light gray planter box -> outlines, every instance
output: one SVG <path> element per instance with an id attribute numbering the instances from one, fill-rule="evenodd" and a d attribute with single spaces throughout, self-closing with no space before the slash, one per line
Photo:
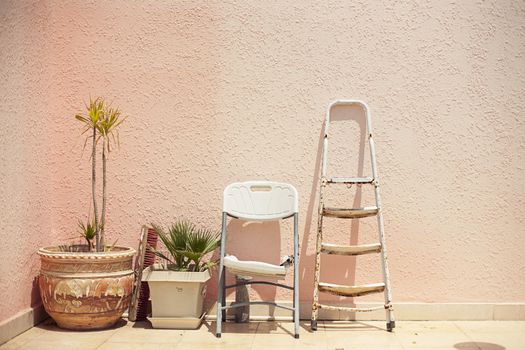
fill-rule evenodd
<path id="1" fill-rule="evenodd" d="M 206 289 L 205 286 L 210 277 L 209 271 L 201 272 L 184 272 L 165 270 L 157 270 L 158 265 L 154 265 L 153 268 L 149 267 L 144 270 L 142 277 L 142 281 L 147 281 L 149 286 L 152 309 L 152 317 L 148 318 L 151 322 L 154 328 L 187 329 L 195 329 L 199 327 L 202 321 L 203 315 L 203 301 Z"/>

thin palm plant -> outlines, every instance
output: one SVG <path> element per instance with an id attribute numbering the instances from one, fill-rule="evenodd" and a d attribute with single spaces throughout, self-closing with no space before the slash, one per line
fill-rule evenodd
<path id="1" fill-rule="evenodd" d="M 87 136 L 83 146 L 85 147 L 90 137 L 92 138 L 92 152 L 91 156 L 92 164 L 92 195 L 94 215 L 94 220 L 95 228 L 98 230 L 98 216 L 96 194 L 96 155 L 97 133 L 97 127 L 103 113 L 105 101 L 100 98 L 94 100 L 90 99 L 89 105 L 86 105 L 87 113 L 86 115 L 79 114 L 75 115 L 75 118 L 84 124 L 84 130 L 82 134 L 92 131 L 91 136 Z M 96 233 L 96 250 L 99 251 L 98 232 Z"/>
<path id="2" fill-rule="evenodd" d="M 220 244 L 220 231 L 215 231 L 207 229 L 199 228 L 187 220 L 180 220 L 170 226 L 167 232 L 161 227 L 157 225 L 152 225 L 169 253 L 169 256 L 158 250 L 152 247 L 148 247 L 154 254 L 168 262 L 168 269 L 179 271 L 201 272 L 209 269 L 216 265 L 216 261 L 204 261 L 205 256 L 214 251 Z"/>
<path id="3" fill-rule="evenodd" d="M 105 242 L 106 204 L 107 200 L 107 155 L 111 150 L 113 145 L 119 146 L 119 139 L 118 128 L 126 118 L 122 116 L 118 108 L 113 108 L 101 97 L 94 99 L 90 99 L 89 105 L 85 105 L 87 111 L 86 115 L 78 114 L 74 117 L 85 125 L 82 134 L 89 132 L 92 133 L 86 137 L 84 144 L 84 149 L 90 137 L 92 140 L 92 152 L 91 156 L 92 164 L 92 194 L 94 218 L 94 226 L 96 230 L 95 239 L 96 252 L 104 251 L 106 249 Z M 96 150 L 97 144 L 102 140 L 102 180 L 103 184 L 102 195 L 102 208 L 99 220 L 96 191 Z"/>
<path id="4" fill-rule="evenodd" d="M 107 190 L 107 156 L 106 152 L 110 153 L 112 144 L 116 144 L 117 148 L 120 144 L 119 139 L 118 128 L 124 121 L 127 117 L 122 117 L 121 113 L 117 108 L 113 108 L 106 104 L 103 115 L 98 124 L 97 129 L 99 133 L 99 140 L 102 140 L 102 157 L 103 169 L 102 208 L 99 233 L 99 247 L 105 247 L 105 232 L 106 212 Z"/>

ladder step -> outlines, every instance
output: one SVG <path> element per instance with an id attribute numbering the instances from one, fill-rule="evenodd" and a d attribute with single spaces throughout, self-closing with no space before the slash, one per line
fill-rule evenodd
<path id="1" fill-rule="evenodd" d="M 328 254 L 345 255 L 360 255 L 373 253 L 377 253 L 381 251 L 381 244 L 377 243 L 360 245 L 340 245 L 328 243 L 321 243 L 321 252 Z"/>
<path id="2" fill-rule="evenodd" d="M 323 304 L 318 303 L 316 308 L 322 309 L 351 312 L 368 312 L 387 309 L 387 307 L 383 306 L 384 305 L 379 306 L 364 308 L 366 307 L 348 307 L 338 306 Z"/>
<path id="3" fill-rule="evenodd" d="M 374 180 L 374 178 L 370 177 L 366 177 L 346 178 L 335 177 L 333 178 L 327 179 L 327 183 L 348 184 L 372 184 Z"/>
<path id="4" fill-rule="evenodd" d="M 361 296 L 364 295 L 383 292 L 385 288 L 385 283 L 378 283 L 362 285 L 353 286 L 349 286 L 327 283 L 320 282 L 318 287 L 319 291 L 340 296 L 351 297 Z"/>
<path id="5" fill-rule="evenodd" d="M 335 208 L 325 207 L 323 210 L 323 215 L 330 217 L 345 218 L 351 218 L 349 219 L 358 218 L 362 218 L 377 215 L 379 209 L 375 206 L 368 207 L 343 209 L 345 208 Z"/>

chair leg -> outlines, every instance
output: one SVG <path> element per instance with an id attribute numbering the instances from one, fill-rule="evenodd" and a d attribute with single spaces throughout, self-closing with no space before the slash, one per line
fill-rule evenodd
<path id="1" fill-rule="evenodd" d="M 222 296 L 222 303 L 223 307 L 226 306 L 226 299 L 225 284 L 225 269 L 224 269 L 223 273 L 224 279 L 223 277 L 223 282 L 221 287 L 223 291 Z M 221 316 L 222 320 L 222 322 L 226 322 L 226 310 L 222 310 Z"/>
<path id="2" fill-rule="evenodd" d="M 294 300 L 293 305 L 294 309 L 293 313 L 294 321 L 294 336 L 297 340 L 299 337 L 299 327 L 300 329 L 299 320 L 299 312 L 298 293 L 298 289 L 296 285 L 294 288 Z"/>
<path id="3" fill-rule="evenodd" d="M 224 310 L 222 310 L 223 295 L 224 293 L 222 281 L 223 277 L 223 271 L 221 271 L 220 274 L 219 279 L 217 307 L 216 331 L 216 337 L 219 338 L 221 337 L 222 315 Z"/>
<path id="4" fill-rule="evenodd" d="M 221 235 L 220 258 L 219 274 L 218 289 L 217 308 L 216 331 L 216 337 L 219 338 L 221 337 L 222 326 L 223 316 L 225 318 L 225 310 L 222 309 L 225 305 L 225 277 L 224 258 L 225 252 L 226 234 L 227 214 L 223 211 L 222 218 L 222 230 Z"/>
<path id="5" fill-rule="evenodd" d="M 296 212 L 294 215 L 294 288 L 293 293 L 294 291 L 294 297 L 293 304 L 294 310 L 293 314 L 294 318 L 294 328 L 295 332 L 294 336 L 297 340 L 299 337 L 299 288 L 298 265 L 299 264 L 298 257 L 298 215 Z"/>

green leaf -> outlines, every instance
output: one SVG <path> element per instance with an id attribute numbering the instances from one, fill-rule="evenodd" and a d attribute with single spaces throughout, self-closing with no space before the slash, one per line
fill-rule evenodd
<path id="1" fill-rule="evenodd" d="M 204 229 L 200 229 L 188 221 L 181 220 L 171 225 L 167 233 L 160 226 L 154 225 L 153 226 L 162 242 L 173 259 L 168 259 L 158 254 L 156 255 L 176 264 L 177 270 L 204 271 L 212 266 L 208 263 L 201 263 L 202 259 L 208 254 L 214 251 L 220 245 L 220 232 Z"/>

